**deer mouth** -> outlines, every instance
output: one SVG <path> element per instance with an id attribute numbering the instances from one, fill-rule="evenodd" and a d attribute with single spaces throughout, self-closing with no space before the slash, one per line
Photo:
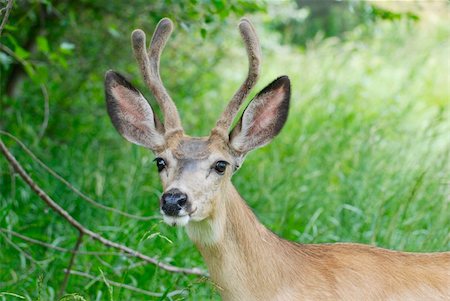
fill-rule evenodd
<path id="1" fill-rule="evenodd" d="M 197 206 L 196 208 L 189 213 L 188 212 L 189 217 L 193 217 L 192 216 L 197 210 Z"/>
<path id="2" fill-rule="evenodd" d="M 163 212 L 161 212 L 163 217 L 164 222 L 169 225 L 175 227 L 175 226 L 179 226 L 181 227 L 186 226 L 189 222 L 191 218 L 191 217 L 197 210 L 197 208 L 195 208 L 195 209 L 185 214 L 176 216 L 170 216 L 166 214 Z"/>
<path id="3" fill-rule="evenodd" d="M 165 223 L 173 227 L 178 226 L 182 227 L 187 225 L 190 219 L 190 216 L 188 215 L 176 216 L 170 216 L 163 214 L 163 219 Z"/>

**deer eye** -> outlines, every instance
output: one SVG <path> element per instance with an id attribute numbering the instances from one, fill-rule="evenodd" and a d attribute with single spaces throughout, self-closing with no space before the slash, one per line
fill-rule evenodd
<path id="1" fill-rule="evenodd" d="M 156 162 L 157 167 L 158 171 L 159 172 L 160 172 L 164 169 L 165 169 L 167 165 L 164 159 L 163 159 L 159 157 L 157 158 L 156 158 L 152 161 Z"/>
<path id="2" fill-rule="evenodd" d="M 213 166 L 215 170 L 218 174 L 223 175 L 225 171 L 227 166 L 229 163 L 225 161 L 217 161 Z"/>

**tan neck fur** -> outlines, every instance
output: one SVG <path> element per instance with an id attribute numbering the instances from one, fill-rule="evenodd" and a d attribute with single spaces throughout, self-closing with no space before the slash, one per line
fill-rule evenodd
<path id="1" fill-rule="evenodd" d="M 277 291 L 277 287 L 281 288 L 280 284 L 273 279 L 283 280 L 283 273 L 277 273 L 278 270 L 286 269 L 284 260 L 287 256 L 283 256 L 286 251 L 285 245 L 290 243 L 279 238 L 262 225 L 240 196 L 232 184 L 230 184 L 227 193 L 222 194 L 228 198 L 216 201 L 217 207 L 212 218 L 201 222 L 191 222 L 187 228 L 188 234 L 200 251 L 205 260 L 214 283 L 225 300 L 235 300 L 247 295 L 246 300 L 251 300 L 258 296 L 267 296 L 267 292 Z M 267 284 L 262 288 L 261 283 Z M 273 252 L 279 252 L 278 256 Z"/>
<path id="2" fill-rule="evenodd" d="M 205 260 L 213 282 L 224 300 L 277 300 L 282 301 L 293 300 L 445 300 L 450 294 L 450 253 L 421 254 L 392 251 L 359 244 L 298 244 L 287 241 L 276 236 L 262 225 L 231 184 L 225 190 L 222 199 L 216 201 L 217 206 L 212 217 L 201 222 L 190 222 L 187 227 L 188 235 L 198 248 Z"/>

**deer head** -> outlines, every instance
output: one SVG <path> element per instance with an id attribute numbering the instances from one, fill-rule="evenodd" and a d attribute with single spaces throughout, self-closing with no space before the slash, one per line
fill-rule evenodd
<path id="1" fill-rule="evenodd" d="M 246 46 L 249 62 L 249 70 L 247 78 L 235 94 L 208 137 L 192 137 L 185 135 L 176 106 L 164 87 L 159 74 L 160 55 L 173 29 L 173 23 L 165 17 L 158 24 L 147 51 L 145 34 L 141 29 L 132 32 L 132 46 L 144 80 L 154 95 L 162 111 L 164 122 L 160 121 L 143 95 L 122 76 L 114 71 L 107 71 L 105 79 L 106 102 L 108 112 L 113 124 L 119 133 L 130 142 L 143 146 L 153 151 L 156 156 L 155 160 L 163 186 L 164 192 L 160 200 L 160 209 L 165 221 L 171 225 L 185 225 L 192 221 L 202 221 L 212 217 L 218 201 L 222 199 L 231 183 L 231 176 L 241 165 L 247 153 L 270 142 L 281 130 L 287 118 L 290 95 L 290 83 L 287 76 L 279 77 L 258 93 L 248 105 L 234 128 L 230 132 L 230 127 L 241 105 L 256 83 L 259 74 L 261 57 L 259 42 L 250 20 L 242 19 L 239 24 L 239 29 Z"/>

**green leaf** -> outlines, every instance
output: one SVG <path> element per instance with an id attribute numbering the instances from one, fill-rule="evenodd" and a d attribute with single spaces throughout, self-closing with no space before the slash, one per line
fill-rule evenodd
<path id="1" fill-rule="evenodd" d="M 25 71 L 29 77 L 30 76 L 33 80 L 34 73 L 35 74 L 33 66 L 27 61 L 23 61 L 23 66 L 25 70 Z"/>
<path id="2" fill-rule="evenodd" d="M 48 42 L 46 38 L 42 36 L 38 36 L 36 41 L 37 43 L 38 49 L 42 52 L 47 54 L 49 51 L 49 46 Z"/>
<path id="3" fill-rule="evenodd" d="M 109 34 L 113 37 L 115 38 L 119 38 L 120 37 L 120 33 L 119 32 L 114 26 L 110 26 L 108 29 Z"/>
<path id="4" fill-rule="evenodd" d="M 0 296 L 2 297 L 6 296 L 10 296 L 15 297 L 21 299 L 25 299 L 25 297 L 14 293 L 6 292 L 0 292 Z"/>
<path id="5" fill-rule="evenodd" d="M 207 30 L 205 28 L 201 28 L 200 31 L 201 36 L 204 40 L 205 39 L 207 34 Z"/>
<path id="6" fill-rule="evenodd" d="M 113 289 L 111 285 L 110 285 L 103 272 L 99 267 L 99 270 L 101 274 L 103 280 L 108 289 L 109 297 L 110 297 L 110 301 L 113 301 Z"/>
<path id="7" fill-rule="evenodd" d="M 218 12 L 222 12 L 224 10 L 225 6 L 224 1 L 222 0 L 214 0 L 213 3 L 215 7 Z"/>
<path id="8" fill-rule="evenodd" d="M 18 45 L 15 45 L 14 53 L 15 53 L 17 57 L 24 60 L 28 58 L 30 55 L 30 53 Z"/>
<path id="9" fill-rule="evenodd" d="M 4 30 L 7 31 L 17 31 L 18 28 L 15 26 L 6 24 L 4 27 Z"/>
<path id="10" fill-rule="evenodd" d="M 48 73 L 49 71 L 47 66 L 45 65 L 40 65 L 35 68 L 36 73 L 36 77 L 38 77 L 40 83 L 44 83 L 48 81 Z"/>

